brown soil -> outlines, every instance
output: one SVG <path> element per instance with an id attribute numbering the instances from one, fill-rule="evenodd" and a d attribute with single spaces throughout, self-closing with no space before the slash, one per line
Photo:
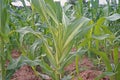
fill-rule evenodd
<path id="1" fill-rule="evenodd" d="M 79 80 L 80 76 L 83 80 L 94 80 L 97 76 L 98 78 L 98 75 L 102 74 L 102 71 L 97 70 L 97 69 L 90 60 L 86 57 L 85 56 L 82 60 L 82 61 L 79 62 L 79 68 L 81 68 L 82 69 L 79 74 L 80 75 L 76 75 L 72 80 Z M 75 64 L 75 62 L 72 63 L 66 67 L 65 68 L 64 70 L 67 72 L 68 72 L 69 75 L 71 72 L 75 72 L 75 67 L 76 69 Z M 109 78 L 107 77 L 105 77 L 100 80 L 109 80 Z M 74 74 L 73 73 L 73 75 L 74 75 Z"/>
<path id="2" fill-rule="evenodd" d="M 101 71 L 91 70 L 87 70 L 82 72 L 81 71 L 80 75 L 83 79 L 84 80 L 93 80 L 99 75 L 103 73 Z"/>
<path id="3" fill-rule="evenodd" d="M 85 57 L 81 60 L 83 61 L 79 61 L 79 67 L 85 69 L 94 69 L 95 67 L 90 60 L 86 57 Z M 65 72 L 71 72 L 75 70 L 76 69 L 75 64 L 76 66 L 75 62 L 75 61 L 71 63 L 71 64 L 64 68 Z"/>
<path id="4" fill-rule="evenodd" d="M 82 69 L 78 75 L 74 74 L 76 76 L 71 80 L 80 80 L 78 78 L 80 77 L 84 80 L 94 80 L 98 75 L 102 74 L 102 71 L 98 71 L 90 60 L 86 57 L 85 57 L 80 61 L 79 62 L 79 68 L 81 68 Z M 11 78 L 11 80 L 43 80 L 41 79 L 37 76 L 35 74 L 33 70 L 30 66 L 26 65 L 23 66 L 15 72 Z M 74 73 L 75 73 L 75 69 L 76 69 L 75 65 L 75 61 L 69 65 L 68 66 L 64 68 L 64 71 L 69 74 Z M 17 59 L 21 54 L 19 51 L 15 50 L 13 50 L 12 53 L 12 57 L 13 59 Z M 103 78 L 100 80 L 109 80 L 109 78 Z M 39 72 L 41 72 L 41 68 L 38 66 L 36 66 L 40 68 L 38 71 Z M 51 79 L 44 79 L 47 80 L 53 80 Z M 8 64 L 9 60 L 8 62 L 7 60 L 7 66 Z"/>
<path id="5" fill-rule="evenodd" d="M 11 80 L 42 80 L 37 76 L 36 76 L 33 70 L 30 66 L 26 65 L 23 65 L 22 67 L 15 72 L 11 78 Z M 11 56 L 13 59 L 17 59 L 21 54 L 20 51 L 19 51 L 15 49 L 13 51 L 12 49 Z M 8 66 L 10 61 L 8 60 L 7 59 L 5 66 L 6 68 Z"/>
<path id="6" fill-rule="evenodd" d="M 79 76 L 80 77 L 84 80 L 93 80 L 97 77 L 99 77 L 97 76 L 102 74 L 102 71 L 92 70 L 88 70 L 84 71 L 80 72 L 81 73 L 72 80 L 78 80 Z M 101 79 L 99 80 L 109 80 L 109 78 L 107 77 L 105 77 Z"/>
<path id="7" fill-rule="evenodd" d="M 17 59 L 21 54 L 21 52 L 19 50 L 13 49 L 11 53 L 11 55 L 13 59 Z"/>
<path id="8" fill-rule="evenodd" d="M 35 75 L 33 70 L 30 66 L 26 65 L 23 66 L 18 70 L 14 73 L 11 79 L 12 80 L 42 80 L 40 78 Z"/>

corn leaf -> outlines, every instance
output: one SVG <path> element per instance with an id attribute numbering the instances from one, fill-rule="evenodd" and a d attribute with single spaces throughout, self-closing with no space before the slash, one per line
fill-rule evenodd
<path id="1" fill-rule="evenodd" d="M 111 73 L 112 69 L 111 64 L 109 59 L 106 53 L 104 53 L 104 52 L 93 49 L 91 49 L 91 51 L 100 56 L 100 58 L 101 56 L 107 68 L 107 71 L 110 71 Z"/>
<path id="2" fill-rule="evenodd" d="M 116 13 L 112 15 L 105 18 L 111 21 L 115 21 L 120 19 L 120 14 Z"/>

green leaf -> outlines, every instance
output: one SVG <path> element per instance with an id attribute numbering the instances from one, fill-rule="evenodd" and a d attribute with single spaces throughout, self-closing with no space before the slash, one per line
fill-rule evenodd
<path id="1" fill-rule="evenodd" d="M 9 66 L 8 64 L 7 70 L 15 69 L 19 67 L 18 66 L 20 67 L 21 63 L 20 65 L 21 60 L 25 59 L 23 57 L 19 57 L 17 60 L 13 60 L 11 64 Z"/>
<path id="2" fill-rule="evenodd" d="M 119 80 L 120 78 L 120 74 L 119 76 L 120 72 L 120 63 L 118 63 L 116 67 L 115 73 L 116 71 L 115 80 Z"/>
<path id="3" fill-rule="evenodd" d="M 98 19 L 96 23 L 95 24 L 94 29 L 94 33 L 93 31 L 94 35 L 99 35 L 104 34 L 103 30 L 104 31 L 102 28 L 105 21 L 105 18 L 101 17 L 103 18 Z"/>
<path id="4" fill-rule="evenodd" d="M 34 58 L 36 57 L 35 54 L 36 49 L 39 45 L 40 48 L 42 44 L 42 40 L 40 39 L 36 40 L 35 41 L 30 47 L 30 54 L 31 52 L 30 56 Z"/>
<path id="5" fill-rule="evenodd" d="M 69 53 L 69 52 L 72 47 L 74 40 L 76 36 L 80 37 L 84 35 L 89 31 L 87 30 L 90 30 L 91 26 L 89 29 L 88 26 L 84 24 L 87 24 L 89 21 L 89 19 L 85 18 L 81 18 L 81 19 L 76 20 L 67 27 L 66 32 L 64 35 L 65 36 L 64 39 L 65 37 L 64 41 L 63 39 L 64 43 L 62 48 L 63 52 L 62 50 L 62 56 L 60 58 L 59 63 L 65 62 L 64 61 L 67 55 L 68 57 Z"/>
<path id="6" fill-rule="evenodd" d="M 95 78 L 95 80 L 99 80 L 105 77 L 105 76 L 109 76 L 110 77 L 115 75 L 117 73 L 111 72 L 103 72 L 102 74 Z"/>
<path id="7" fill-rule="evenodd" d="M 52 77 L 55 77 L 54 74 L 53 70 L 54 71 L 52 68 L 53 67 L 47 64 L 47 63 L 42 60 L 41 61 L 39 64 L 41 68 L 42 68 L 44 72 Z"/>
<path id="8" fill-rule="evenodd" d="M 34 60 L 31 60 L 27 59 L 29 60 L 24 60 L 23 62 L 28 64 L 28 65 L 33 66 L 40 65 L 38 64 L 42 61 L 38 59 Z"/>
<path id="9" fill-rule="evenodd" d="M 67 76 L 63 76 L 65 77 L 60 80 L 71 80 L 72 78 L 73 77 L 69 75 Z"/>
<path id="10" fill-rule="evenodd" d="M 116 66 L 119 62 L 119 51 L 118 47 L 115 47 L 113 50 L 113 55 L 114 63 Z"/>
<path id="11" fill-rule="evenodd" d="M 110 16 L 106 17 L 106 19 L 111 21 L 115 21 L 120 19 L 120 14 L 116 13 Z"/>
<path id="12" fill-rule="evenodd" d="M 66 58 L 64 58 L 63 62 L 61 64 L 60 71 L 63 72 L 64 67 L 68 65 L 69 63 L 75 59 L 76 54 L 70 54 L 72 55 L 67 55 Z"/>
<path id="13" fill-rule="evenodd" d="M 35 32 L 32 28 L 28 27 L 25 27 L 21 28 L 15 31 L 20 33 L 20 42 L 22 46 L 23 39 L 26 34 L 31 33 L 40 38 L 42 37 L 41 33 L 39 32 Z"/>
<path id="14" fill-rule="evenodd" d="M 65 26 L 66 27 L 70 24 L 70 20 L 69 19 L 63 11 L 62 16 L 63 14 L 62 18 L 62 22 Z"/>
<path id="15" fill-rule="evenodd" d="M 0 80 L 2 80 L 2 77 L 0 73 Z"/>
<path id="16" fill-rule="evenodd" d="M 50 24 L 49 19 L 50 17 L 58 26 L 58 22 L 60 21 L 58 21 L 56 13 L 54 9 L 56 7 L 55 5 L 55 1 L 54 3 L 53 0 L 46 1 L 46 2 L 43 0 L 32 0 L 32 4 L 35 8 L 42 16 L 43 18 L 44 16 L 44 18 L 47 22 L 48 23 Z M 54 8 L 52 7 L 53 5 L 54 7 Z M 51 4 L 52 4 L 52 5 L 51 6 Z"/>
<path id="17" fill-rule="evenodd" d="M 107 68 L 107 71 L 110 71 L 111 73 L 112 69 L 111 64 L 107 54 L 101 51 L 99 51 L 95 49 L 91 49 L 91 51 L 100 56 L 101 58 L 102 56 L 102 59 L 104 62 Z"/>
<path id="18" fill-rule="evenodd" d="M 92 36 L 93 38 L 99 40 L 103 40 L 109 37 L 111 35 L 107 34 L 102 35 L 98 36 L 94 35 Z"/>
<path id="19" fill-rule="evenodd" d="M 22 28 L 17 30 L 18 33 L 19 31 L 20 35 L 20 42 L 22 46 L 23 39 L 26 34 L 31 33 L 38 37 L 40 40 L 41 38 L 45 46 L 47 53 L 46 51 L 47 56 L 51 63 L 55 66 L 56 65 L 54 56 L 50 48 L 50 46 L 49 46 L 47 41 L 40 32 L 35 32 L 32 28 L 28 27 L 24 27 Z"/>
<path id="20" fill-rule="evenodd" d="M 81 30 L 80 30 L 83 25 L 84 27 L 84 24 L 89 22 L 90 20 L 87 18 L 83 17 L 83 18 L 76 20 L 69 25 L 71 26 L 68 26 L 67 33 L 65 37 L 66 40 L 64 45 L 63 48 L 65 48 L 74 38 L 80 31 L 83 31 Z"/>
<path id="21" fill-rule="evenodd" d="M 0 37 L 4 42 L 8 42 L 9 40 L 8 35 L 9 31 L 8 20 L 9 15 L 8 14 L 8 9 L 6 8 L 10 8 L 8 6 L 8 0 L 1 0 L 0 6 L 1 4 L 0 8 L 0 12 L 1 10 L 0 15 Z"/>

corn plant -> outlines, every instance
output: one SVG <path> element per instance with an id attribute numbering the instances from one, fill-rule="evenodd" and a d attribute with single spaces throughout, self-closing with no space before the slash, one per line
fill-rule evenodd
<path id="1" fill-rule="evenodd" d="M 66 65 L 74 58 L 76 54 L 70 54 L 71 48 L 72 48 L 74 43 L 75 43 L 75 37 L 79 35 L 79 37 L 80 37 L 87 33 L 90 28 L 91 28 L 88 24 L 90 20 L 86 18 L 85 17 L 76 19 L 72 21 L 70 21 L 68 17 L 66 15 L 64 11 L 60 5 L 59 3 L 56 3 L 52 0 L 32 0 L 31 3 L 33 11 L 37 11 L 40 15 L 40 17 L 43 23 L 47 24 L 49 36 L 41 32 L 35 31 L 32 28 L 28 27 L 24 27 L 16 31 L 19 32 L 21 36 L 20 41 L 22 43 L 24 39 L 23 38 L 27 33 L 31 33 L 33 34 L 41 40 L 42 40 L 43 45 L 48 62 L 46 62 L 43 58 L 39 63 L 39 65 L 42 67 L 46 74 L 47 74 L 52 77 L 53 80 L 60 80 L 63 76 L 64 72 L 63 70 Z"/>
<path id="2" fill-rule="evenodd" d="M 8 24 L 8 15 L 7 10 L 9 1 L 7 0 L 1 0 L 0 3 L 1 4 L 0 9 L 1 13 L 0 11 L 0 63 L 1 67 L 0 72 L 2 76 L 1 75 L 2 79 L 3 80 L 5 80 L 6 73 L 5 64 L 7 56 L 5 52 L 5 46 L 8 42 L 9 41 L 8 36 L 9 29 Z"/>
<path id="3" fill-rule="evenodd" d="M 92 45 L 90 48 L 93 52 L 100 56 L 105 64 L 106 68 L 107 73 L 108 72 L 111 72 L 111 74 L 109 73 L 105 75 L 107 75 L 111 76 L 110 79 L 111 80 L 119 80 L 120 78 L 118 75 L 119 71 L 119 56 L 118 58 L 119 54 L 119 44 L 117 43 L 115 43 L 116 38 L 118 39 L 115 35 L 115 34 L 111 32 L 105 24 L 104 24 L 106 19 L 104 18 L 100 18 L 97 22 L 93 30 L 91 31 L 93 31 L 92 34 L 92 39 L 96 39 L 92 41 L 95 45 Z M 110 17 L 106 18 L 109 19 L 111 19 Z M 114 15 L 114 18 L 112 18 L 113 20 L 115 17 Z M 103 48 L 100 47 L 102 46 Z M 110 56 L 112 57 L 109 57 Z"/>
<path id="4" fill-rule="evenodd" d="M 0 0 L 0 5 L 1 3 L 0 10 L 0 64 L 1 68 L 0 72 L 2 75 L 2 80 L 9 79 L 7 78 L 9 74 L 6 77 L 6 70 L 4 67 L 5 62 L 7 58 L 7 52 L 5 55 L 6 46 L 6 44 L 8 48 L 8 42 L 13 46 L 9 46 L 9 48 L 15 48 L 16 46 L 13 47 L 14 42 L 15 43 L 22 53 L 23 56 L 19 58 L 16 62 L 14 60 L 7 68 L 8 70 L 15 69 L 19 67 L 23 64 L 26 63 L 32 66 L 33 69 L 35 70 L 34 66 L 38 65 L 42 68 L 43 72 L 50 76 L 54 80 L 67 79 L 67 77 L 63 79 L 64 73 L 64 67 L 71 62 L 74 58 L 76 61 L 76 73 L 79 74 L 79 69 L 78 65 L 79 57 L 79 53 L 85 52 L 81 49 L 85 48 L 90 58 L 91 57 L 93 56 L 92 52 L 101 57 L 106 67 L 106 72 L 110 72 L 111 73 L 106 73 L 102 75 L 102 77 L 106 75 L 111 76 L 111 80 L 119 80 L 120 68 L 118 53 L 120 42 L 119 44 L 120 40 L 119 31 L 120 33 L 119 27 L 119 25 L 117 29 L 115 24 L 119 24 L 120 17 L 118 13 L 120 13 L 120 0 L 118 4 L 116 4 L 116 0 L 111 2 L 111 4 L 109 0 L 106 0 L 107 4 L 108 5 L 101 5 L 99 4 L 99 0 L 91 0 L 87 2 L 84 0 L 75 0 L 76 2 L 73 1 L 73 5 L 68 4 L 63 7 L 62 8 L 59 2 L 55 2 L 52 0 L 31 0 L 31 9 L 26 7 L 25 4 L 23 8 L 18 8 L 12 7 L 9 11 L 11 15 L 10 14 L 9 24 L 8 21 L 8 6 L 7 8 L 9 1 L 7 0 Z M 71 55 L 71 49 L 75 46 L 78 51 L 73 54 L 73 52 Z M 11 31 L 9 35 L 9 30 L 8 24 L 10 27 Z M 89 18 L 82 17 L 85 16 Z M 68 75 L 68 80 L 70 78 Z M 14 34 L 13 32 L 16 30 Z M 24 3 L 24 0 L 22 0 L 23 2 Z M 92 19 L 92 21 L 89 20 Z M 98 80 L 101 78 L 97 79 Z"/>

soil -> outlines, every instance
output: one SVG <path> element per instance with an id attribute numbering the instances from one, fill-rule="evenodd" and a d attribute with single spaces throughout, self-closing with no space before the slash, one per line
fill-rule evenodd
<path id="1" fill-rule="evenodd" d="M 78 74 L 75 73 L 75 69 L 76 69 L 75 65 L 75 61 L 74 61 L 69 65 L 64 68 L 65 73 L 67 74 L 76 75 L 71 79 L 74 80 L 79 80 L 78 78 L 80 77 L 84 80 L 94 80 L 98 75 L 102 74 L 102 71 L 97 70 L 96 68 L 91 61 L 90 59 L 89 61 L 89 58 L 85 56 L 82 60 L 79 61 L 79 68 L 83 70 L 80 70 L 80 73 Z M 23 65 L 22 67 L 15 72 L 11 78 L 11 80 L 44 80 L 40 78 L 41 77 L 36 76 L 33 70 L 30 66 L 26 65 Z M 13 50 L 11 55 L 13 59 L 17 59 L 21 54 L 18 50 Z M 100 80 L 109 80 L 109 78 L 107 77 L 105 77 Z M 39 73 L 41 70 L 42 69 L 38 66 L 37 65 L 38 68 L 37 69 Z M 9 60 L 7 61 L 6 62 L 6 66 L 9 64 Z M 47 79 L 43 79 L 46 80 L 53 80 L 49 78 Z M 47 77 L 49 77 L 48 75 Z"/>
<path id="2" fill-rule="evenodd" d="M 26 65 L 23 66 L 18 70 L 14 73 L 11 79 L 12 80 L 43 80 L 41 79 L 35 75 L 33 70 L 30 66 Z"/>
<path id="3" fill-rule="evenodd" d="M 11 53 L 11 57 L 14 59 L 17 59 L 21 54 L 21 52 L 19 50 L 13 49 Z"/>
<path id="4" fill-rule="evenodd" d="M 102 74 L 102 71 L 92 70 L 88 70 L 80 72 L 80 74 L 72 80 L 78 80 L 79 76 L 80 77 L 84 80 L 94 80 L 97 76 Z M 109 80 L 109 78 L 107 77 L 105 77 L 101 79 L 99 80 Z"/>
<path id="5" fill-rule="evenodd" d="M 26 65 L 24 65 L 19 69 L 12 75 L 11 80 L 43 80 L 41 79 L 36 75 L 35 74 L 33 70 L 30 66 Z M 13 51 L 12 49 L 11 56 L 13 59 L 17 59 L 21 54 L 20 51 L 19 51 L 15 49 Z M 6 68 L 8 66 L 10 61 L 8 60 L 7 59 L 5 66 Z"/>
<path id="6" fill-rule="evenodd" d="M 101 74 L 104 72 L 97 70 L 97 69 L 89 59 L 88 57 L 87 59 L 86 55 L 82 60 L 82 61 L 79 62 L 79 68 L 81 68 L 82 69 L 79 74 L 75 76 L 72 80 L 79 80 L 80 76 L 83 80 L 93 80 L 97 77 L 99 77 L 97 76 Z M 69 75 L 70 73 L 75 71 L 76 67 L 75 66 L 75 61 L 69 65 L 66 67 L 65 66 L 65 70 L 64 68 L 65 72 L 68 72 Z M 105 77 L 100 80 L 109 80 L 109 78 L 107 77 Z"/>

